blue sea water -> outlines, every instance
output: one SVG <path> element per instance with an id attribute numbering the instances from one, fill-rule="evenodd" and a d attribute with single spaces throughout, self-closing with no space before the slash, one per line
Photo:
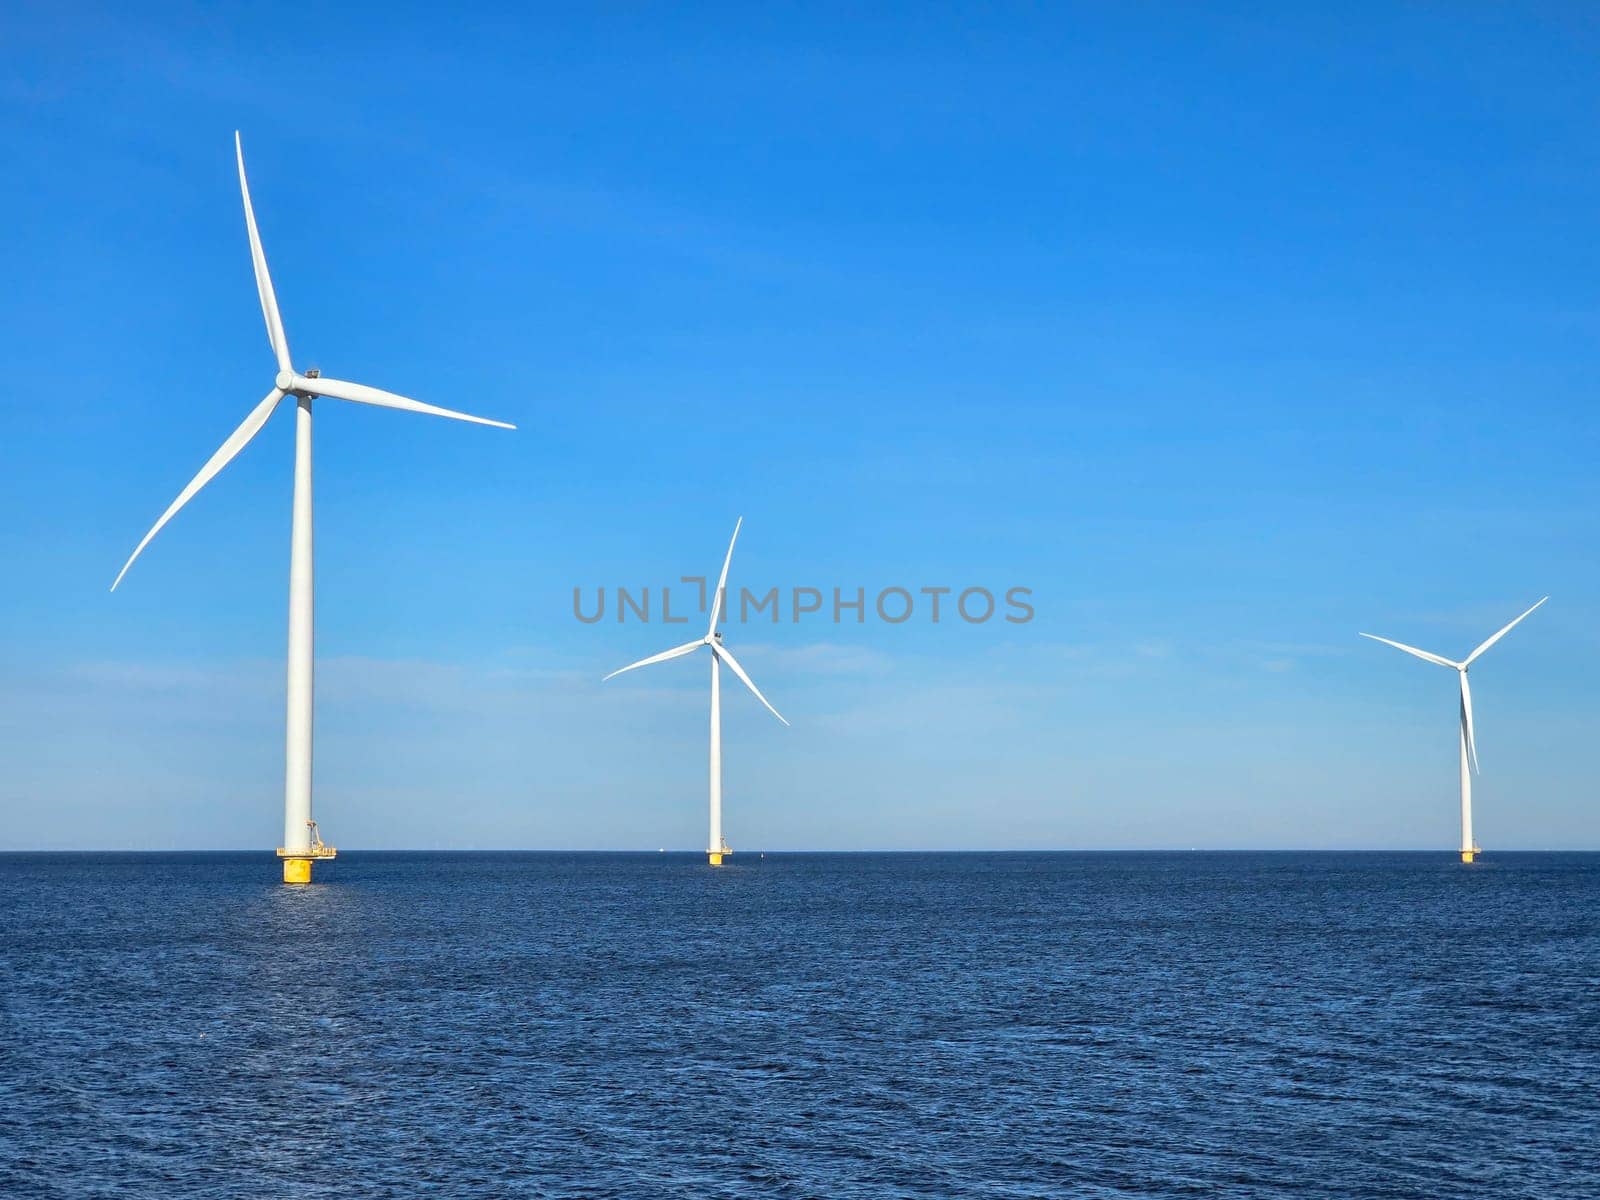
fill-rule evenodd
<path id="1" fill-rule="evenodd" d="M 1597 1197 L 1600 1186 L 1600 855 L 1495 853 L 1468 869 L 1446 854 L 973 854 L 737 855 L 720 871 L 687 854 L 347 854 L 303 890 L 281 887 L 270 855 L 0 855 L 0 1195 L 8 1197 L 536 1196 L 563 1197 Z"/>

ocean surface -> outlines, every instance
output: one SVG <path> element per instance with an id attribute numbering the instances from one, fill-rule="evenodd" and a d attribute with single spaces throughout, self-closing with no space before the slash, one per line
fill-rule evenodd
<path id="1" fill-rule="evenodd" d="M 307 889 L 283 888 L 271 854 L 0 855 L 0 1197 L 1035 1197 L 1039 1196 L 1600 1197 L 1600 855 L 1494 853 L 1465 869 L 1450 854 L 1170 853 L 737 855 L 721 871 L 676 854 L 344 854 Z"/>

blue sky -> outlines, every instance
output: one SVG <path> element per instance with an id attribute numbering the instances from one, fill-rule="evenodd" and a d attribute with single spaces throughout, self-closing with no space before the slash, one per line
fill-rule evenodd
<path id="1" fill-rule="evenodd" d="M 693 660 L 599 685 L 605 671 L 683 639 L 671 628 L 573 620 L 573 587 L 655 586 L 715 570 L 735 516 L 746 517 L 732 582 L 753 587 L 1029 586 L 1037 615 L 1028 625 L 782 623 L 727 633 L 792 730 L 733 693 L 727 700 L 727 837 L 736 848 L 1453 846 L 1456 837 L 1453 679 L 1355 635 L 1362 628 L 1457 656 L 1546 592 L 1553 600 L 1474 668 L 1481 750 L 1477 834 L 1486 848 L 1600 847 L 1590 747 L 1600 708 L 1596 367 L 1600 365 L 1600 19 L 1586 6 L 1354 6 L 1337 13 L 1150 6 L 611 7 L 464 17 L 433 6 L 169 6 L 156 13 L 26 2 L 0 17 L 0 136 L 13 178 L 0 194 L 5 270 L 0 336 L 8 366 L 0 538 L 0 794 L 7 847 L 271 847 L 281 828 L 282 680 L 293 421 L 286 412 L 155 540 L 114 597 L 105 588 L 139 537 L 272 380 L 230 156 L 239 128 L 295 363 L 519 424 L 514 434 L 322 401 L 317 408 L 318 814 L 331 841 L 348 847 L 698 847 L 704 843 L 705 674 Z"/>

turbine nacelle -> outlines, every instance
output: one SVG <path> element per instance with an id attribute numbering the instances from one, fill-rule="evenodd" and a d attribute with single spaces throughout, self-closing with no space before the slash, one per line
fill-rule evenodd
<path id="1" fill-rule="evenodd" d="M 316 388 L 316 381 L 321 378 L 320 368 L 310 367 L 303 375 L 292 371 L 280 370 L 276 375 L 274 381 L 275 387 L 287 395 L 299 397 L 314 397 L 322 395 Z"/>

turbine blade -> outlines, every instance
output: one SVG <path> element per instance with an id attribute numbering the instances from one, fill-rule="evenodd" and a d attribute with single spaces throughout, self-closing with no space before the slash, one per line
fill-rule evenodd
<path id="1" fill-rule="evenodd" d="M 1547 595 L 1476 648 L 1464 662 L 1469 665 L 1519 623 L 1549 599 Z"/>
<path id="2" fill-rule="evenodd" d="M 275 388 L 256 407 L 213 455 L 168 508 L 140 542 L 110 587 L 113 592 L 141 552 L 172 517 L 207 483 L 218 474 L 261 429 L 285 393 Z"/>
<path id="3" fill-rule="evenodd" d="M 1460 677 L 1461 712 L 1470 762 L 1474 773 L 1480 773 L 1475 745 L 1475 735 L 1471 691 L 1466 670 L 1461 670 Z"/>
<path id="4" fill-rule="evenodd" d="M 388 408 L 443 417 L 505 429 L 516 429 L 514 425 L 471 415 L 428 404 L 393 393 L 351 382 L 325 378 L 306 378 L 296 377 L 296 386 L 317 395 Z"/>
<path id="5" fill-rule="evenodd" d="M 665 661 L 688 654 L 705 644 L 703 640 L 696 640 L 646 658 L 626 666 L 603 677 L 602 682 L 621 674 L 642 667 Z"/>
<path id="6" fill-rule="evenodd" d="M 1420 658 L 1433 663 L 1457 669 L 1462 665 L 1437 655 L 1389 639 L 1362 632 L 1360 636 L 1384 643 Z"/>
<path id="7" fill-rule="evenodd" d="M 714 654 L 724 661 L 737 676 L 773 715 L 786 726 L 790 724 L 767 700 L 744 670 L 726 647 L 713 642 L 711 646 Z"/>
<path id="8" fill-rule="evenodd" d="M 282 321 L 259 235 L 247 182 L 239 132 L 235 131 L 236 153 L 239 178 L 249 236 L 254 270 L 261 305 L 271 346 L 281 371 L 292 372 L 290 357 Z"/>
<path id="9" fill-rule="evenodd" d="M 713 598 L 710 623 L 706 637 L 710 638 L 714 635 L 721 611 L 725 586 L 734 547 L 742 522 L 742 516 L 737 520 Z"/>

